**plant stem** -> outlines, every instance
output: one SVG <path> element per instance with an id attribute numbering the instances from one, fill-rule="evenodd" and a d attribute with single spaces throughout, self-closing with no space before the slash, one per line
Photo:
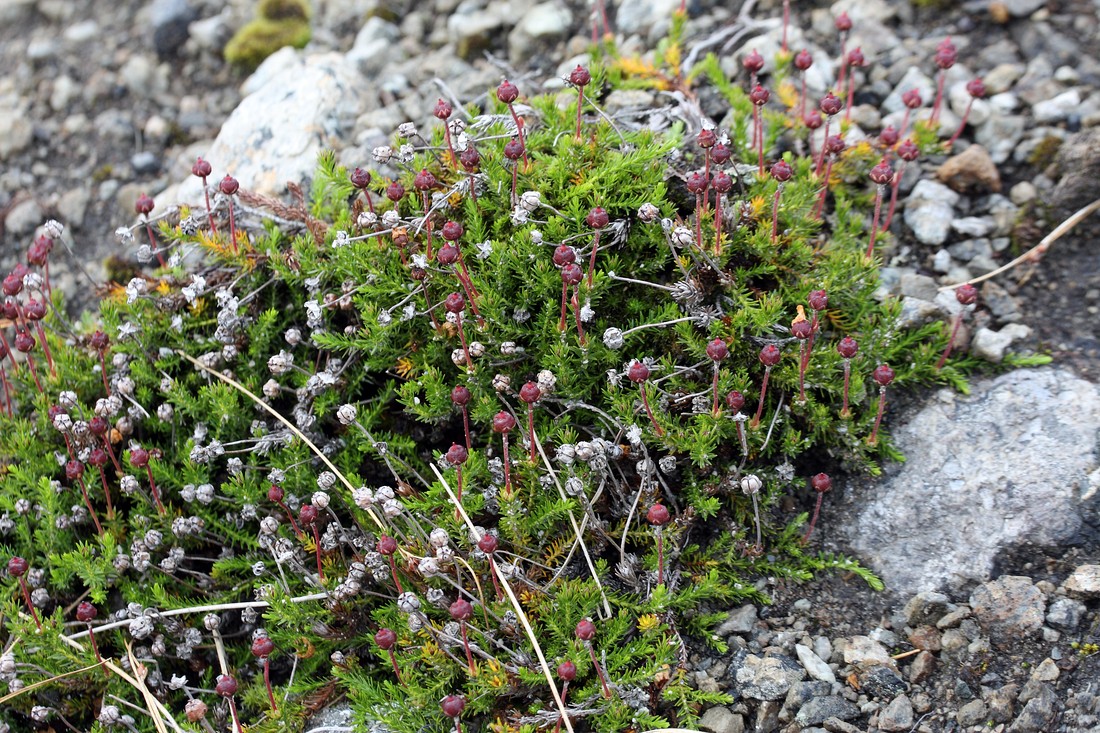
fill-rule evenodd
<path id="1" fill-rule="evenodd" d="M 843 366 L 844 375 L 843 394 L 843 401 L 842 408 L 840 412 L 840 417 L 845 420 L 850 416 L 849 405 L 849 394 L 850 374 L 851 368 L 850 359 L 844 359 Z"/>
<path id="2" fill-rule="evenodd" d="M 880 387 L 879 401 L 878 406 L 877 413 L 871 436 L 869 437 L 868 442 L 871 446 L 877 444 L 877 433 L 884 413 L 885 403 L 885 397 L 886 387 Z"/>
<path id="3" fill-rule="evenodd" d="M 760 420 L 766 395 L 767 388 L 772 366 L 766 366 L 757 409 L 753 419 L 750 423 L 750 427 L 755 428 L 760 424 Z"/>
<path id="4" fill-rule="evenodd" d="M 950 337 L 946 346 L 942 354 L 935 367 L 937 372 L 942 369 L 953 348 L 954 342 L 963 319 L 963 312 L 961 311 L 955 315 Z"/>
<path id="5" fill-rule="evenodd" d="M 872 227 L 868 248 L 866 252 L 865 256 L 869 261 L 873 256 L 874 246 L 879 225 L 881 210 L 882 199 L 885 187 L 885 184 L 877 184 Z"/>

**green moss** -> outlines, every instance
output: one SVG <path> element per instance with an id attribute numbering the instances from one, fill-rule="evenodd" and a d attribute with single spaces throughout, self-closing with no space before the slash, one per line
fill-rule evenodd
<path id="1" fill-rule="evenodd" d="M 239 30 L 224 47 L 224 56 L 229 63 L 250 70 L 255 68 L 266 58 L 283 47 L 303 48 L 311 40 L 310 11 L 309 3 L 302 0 L 265 0 L 257 7 L 257 17 Z"/>
<path id="2" fill-rule="evenodd" d="M 1044 170 L 1053 163 L 1063 143 L 1062 139 L 1056 136 L 1047 136 L 1036 145 L 1028 156 L 1027 160 L 1028 164 L 1040 170 Z"/>

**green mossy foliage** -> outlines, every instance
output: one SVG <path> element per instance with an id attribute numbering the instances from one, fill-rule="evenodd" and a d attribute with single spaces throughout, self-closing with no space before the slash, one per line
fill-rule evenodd
<path id="1" fill-rule="evenodd" d="M 308 0 L 262 0 L 257 7 L 255 18 L 237 31 L 227 43 L 223 51 L 226 61 L 247 70 L 255 69 L 264 59 L 283 47 L 304 48 L 311 38 L 312 32 L 310 24 L 311 10 Z"/>
<path id="2" fill-rule="evenodd" d="M 547 730 L 558 720 L 548 685 L 514 606 L 497 591 L 490 560 L 475 544 L 487 530 L 500 542 L 493 561 L 507 577 L 552 669 L 568 658 L 579 668 L 568 696 L 577 729 L 601 731 L 692 725 L 701 706 L 729 699 L 692 689 L 684 664 L 691 643 L 724 649 L 711 632 L 724 604 L 766 600 L 755 584 L 761 576 L 805 580 L 824 570 L 856 572 L 877 588 L 879 581 L 850 559 L 810 551 L 801 540 L 807 516 L 783 516 L 779 504 L 817 471 L 837 466 L 874 472 L 882 459 L 900 459 L 885 427 L 868 443 L 880 396 L 870 372 L 888 362 L 898 374 L 888 391 L 940 381 L 962 386 L 966 359 L 933 369 L 946 337 L 941 323 L 903 330 L 897 301 L 877 298 L 877 263 L 864 257 L 872 189 L 865 174 L 878 157 L 869 145 L 855 147 L 839 161 L 824 220 L 812 216 L 820 190 L 810 158 L 785 154 L 795 173 L 780 195 L 778 237 L 770 237 L 776 181 L 759 175 L 746 124 L 730 131 L 736 178 L 718 238 L 713 197 L 702 213 L 684 192 L 684 176 L 706 165 L 705 155 L 677 126 L 657 133 L 624 118 L 613 123 L 586 104 L 580 137 L 573 94 L 524 99 L 527 164 L 502 155 L 517 129 L 505 105 L 456 112 L 481 159 L 472 173 L 452 163 L 440 129 L 397 141 L 363 193 L 330 153 L 322 156 L 309 198 L 261 222 L 264 200 L 250 196 L 236 223 L 246 231 L 231 245 L 225 222 L 213 235 L 198 217 L 160 222 L 161 243 L 189 257 L 112 289 L 96 317 L 112 341 L 102 355 L 91 346 L 92 318 L 73 328 L 52 314 L 47 320 L 56 376 L 33 354 L 46 392 L 38 394 L 27 365 L 8 370 L 14 415 L 0 417 L 0 555 L 24 555 L 48 597 L 42 634 L 26 614 L 14 579 L 5 580 L 4 632 L 26 686 L 95 661 L 60 640 L 67 608 L 83 597 L 127 619 L 96 634 L 103 654 L 118 659 L 131 643 L 178 721 L 190 696 L 203 699 L 223 721 L 227 710 L 210 692 L 221 667 L 201 613 L 180 610 L 264 601 L 267 607 L 220 611 L 226 665 L 241 682 L 236 704 L 251 731 L 300 730 L 313 711 L 346 696 L 359 722 L 408 733 L 454 729 L 438 708 L 443 695 L 465 694 L 464 724 L 478 730 Z M 80 728 L 92 729 L 104 695 L 146 704 L 123 678 L 93 671 L 19 695 L 0 715 L 22 727 L 33 705 L 50 705 Z M 447 491 L 458 491 L 458 471 L 441 457 L 454 444 L 466 444 L 465 419 L 450 397 L 458 384 L 469 389 L 470 455 L 462 467 L 462 504 L 476 531 L 458 515 Z M 801 343 L 789 331 L 812 291 L 826 290 L 799 400 Z M 276 644 L 270 661 L 280 712 L 271 712 L 250 636 L 261 625 Z M 475 645 L 473 674 L 448 606 L 460 595 L 476 604 L 465 635 Z M 584 278 L 562 300 L 563 280 L 552 254 L 563 243 L 573 247 Z M 860 341 L 851 369 L 849 418 L 840 416 L 844 369 L 835 345 L 846 334 Z M 720 76 L 713 58 L 701 67 L 743 120 L 752 113 L 742 92 Z M 586 617 L 598 624 L 592 648 L 613 686 L 609 701 L 575 625 Z M 441 232 L 447 221 L 460 222 L 462 263 L 440 263 Z M 373 636 L 382 626 L 395 630 L 400 683 Z M 296 531 L 287 515 L 309 501 L 322 506 L 316 523 Z M 782 351 L 762 397 L 762 346 Z M 801 133 L 769 110 L 767 140 Z M 645 516 L 660 501 L 674 517 L 658 534 Z M 393 566 L 374 550 L 382 533 L 399 541 Z M 625 376 L 634 360 L 645 360 L 651 375 L 640 385 Z M 152 633 L 134 638 L 126 626 L 142 615 L 152 618 Z M 597 206 L 611 221 L 597 236 L 585 219 Z M 518 392 L 529 379 L 542 386 L 530 411 Z M 460 317 L 440 306 L 450 292 L 468 299 Z M 507 438 L 491 427 L 502 410 L 517 420 Z M 751 473 L 763 481 L 754 503 L 739 482 Z M 716 365 L 705 350 L 717 338 L 730 352 Z M 382 194 L 395 177 L 408 192 L 395 203 Z M 438 181 L 430 193 L 414 188 L 422 169 Z M 740 415 L 725 406 L 732 389 L 746 397 Z M 97 535 L 85 508 L 85 491 L 105 531 Z M 147 469 L 134 456 L 139 446 L 153 453 Z M 92 429 L 95 415 L 105 420 L 107 441 Z M 168 688 L 173 675 L 187 676 L 186 690 Z M 268 496 L 273 482 L 286 491 L 281 504 Z M 528 419 L 539 448 L 530 460 Z M 62 466 L 72 459 L 83 465 L 80 477 Z M 592 90 L 608 79 L 595 67 Z M 155 507 L 151 480 L 167 509 Z"/>

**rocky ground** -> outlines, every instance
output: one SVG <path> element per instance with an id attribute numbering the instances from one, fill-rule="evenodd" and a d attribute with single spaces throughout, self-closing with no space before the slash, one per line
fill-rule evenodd
<path id="1" fill-rule="evenodd" d="M 967 323 L 969 347 L 995 363 L 1007 353 L 1048 352 L 1054 366 L 975 380 L 970 397 L 943 391 L 913 396 L 890 409 L 891 425 L 908 460 L 875 480 L 853 480 L 830 493 L 814 544 L 858 556 L 882 574 L 890 590 L 874 594 L 856 578 L 828 577 L 805 585 L 770 584 L 774 605 L 734 609 L 722 629 L 732 653 L 695 659 L 700 686 L 733 692 L 736 703 L 708 711 L 701 727 L 711 731 L 1100 731 L 1100 445 L 1100 328 L 1100 264 L 1098 215 L 1052 245 L 1045 255 L 980 285 L 980 306 Z M 136 196 L 147 191 L 162 205 L 200 194 L 189 166 L 199 154 L 252 189 L 281 196 L 285 181 L 309 177 L 318 149 L 331 146 L 347 164 L 360 164 L 404 120 L 425 121 L 437 96 L 474 100 L 507 74 L 530 92 L 562 88 L 561 75 L 585 57 L 591 9 L 581 3 L 528 0 L 316 1 L 315 39 L 305 53 L 282 51 L 251 77 L 224 65 L 218 50 L 253 10 L 247 0 L 7 0 L 0 13 L 0 266 L 11 267 L 48 216 L 66 223 L 69 250 L 52 273 L 77 308 L 93 303 L 97 284 L 133 262 L 111 233 L 132 219 Z M 936 10 L 903 0 L 795 2 L 791 45 L 814 53 L 810 90 L 823 91 L 836 73 L 824 61 L 836 56 L 835 14 L 846 9 L 855 23 L 849 47 L 861 46 L 870 64 L 859 71 L 852 139 L 901 122 L 901 92 L 918 87 L 928 104 L 934 89 L 933 49 L 948 34 L 959 48 L 959 62 L 948 74 L 950 107 L 943 115 L 948 136 L 968 103 L 965 83 L 980 73 L 990 94 L 974 104 L 966 132 L 949 155 L 923 160 L 906 175 L 883 287 L 905 298 L 905 316 L 915 321 L 953 316 L 954 299 L 937 289 L 984 274 L 1030 248 L 1059 222 L 1100 195 L 1100 3 L 1090 0 L 971 0 Z M 756 46 L 769 58 L 778 40 L 780 1 L 717 3 L 690 3 L 689 58 L 714 49 L 734 71 L 743 52 Z M 642 53 L 662 37 L 676 0 L 626 0 L 609 4 L 610 19 L 624 53 Z M 667 98 L 641 92 L 605 102 L 605 107 L 668 104 Z M 703 96 L 701 109 L 721 124 L 724 112 Z M 788 511 L 803 511 L 813 499 L 809 494 L 791 499 Z"/>

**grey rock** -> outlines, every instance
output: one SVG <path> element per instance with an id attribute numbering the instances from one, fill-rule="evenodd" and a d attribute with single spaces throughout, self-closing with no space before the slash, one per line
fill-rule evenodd
<path id="1" fill-rule="evenodd" d="M 754 733 L 772 733 L 779 728 L 779 721 L 778 719 L 781 706 L 778 701 L 762 701 L 757 708 L 754 724 Z"/>
<path id="2" fill-rule="evenodd" d="M 57 55 L 60 49 L 60 45 L 56 38 L 52 37 L 45 37 L 33 38 L 28 42 L 25 53 L 27 59 L 31 61 L 39 62 L 51 59 Z"/>
<path id="3" fill-rule="evenodd" d="M 885 731 L 908 731 L 912 728 L 914 720 L 914 712 L 912 703 L 906 694 L 900 694 L 893 700 L 879 713 L 878 722 L 879 728 Z"/>
<path id="4" fill-rule="evenodd" d="M 819 658 L 826 662 L 831 660 L 833 649 L 832 643 L 827 636 L 821 635 L 814 640 L 813 651 Z"/>
<path id="5" fill-rule="evenodd" d="M 945 594 L 937 591 L 922 591 L 913 596 L 906 604 L 903 610 L 907 626 L 915 627 L 930 624 L 937 624 L 949 611 L 953 605 Z"/>
<path id="6" fill-rule="evenodd" d="M 372 16 L 363 25 L 357 34 L 351 50 L 347 53 L 347 58 L 358 67 L 359 71 L 365 75 L 378 74 L 390 62 L 404 60 L 405 51 L 397 42 L 400 37 L 400 31 L 396 25 L 376 16 Z M 395 54 L 400 57 L 395 59 Z"/>
<path id="7" fill-rule="evenodd" d="M 793 683 L 802 680 L 804 673 L 802 667 L 791 658 L 781 655 L 762 657 L 748 654 L 733 674 L 741 696 L 757 700 L 779 700 L 785 696 Z"/>
<path id="8" fill-rule="evenodd" d="M 1024 17 L 1029 16 L 1046 4 L 1046 0 L 1002 0 L 1001 3 L 1010 14 L 1015 17 Z"/>
<path id="9" fill-rule="evenodd" d="M 993 231 L 995 224 L 991 217 L 972 217 L 964 217 L 953 220 L 951 224 L 953 230 L 965 236 L 975 237 L 980 238 L 985 237 Z"/>
<path id="10" fill-rule="evenodd" d="M 617 6 L 616 17 L 616 30 L 624 35 L 635 34 L 641 35 L 645 41 L 657 38 L 668 29 L 672 14 L 679 6 L 679 0 L 624 0 Z"/>
<path id="11" fill-rule="evenodd" d="M 1071 136 L 1060 148 L 1055 160 L 1055 165 L 1062 176 L 1049 199 L 1059 218 L 1064 218 L 1095 200 L 1096 181 L 1100 179 L 1100 128 L 1092 128 Z"/>
<path id="12" fill-rule="evenodd" d="M 1100 565 L 1085 564 L 1077 567 L 1072 574 L 1068 577 L 1063 586 L 1066 592 L 1079 597 L 1094 598 L 1100 595 Z"/>
<path id="13" fill-rule="evenodd" d="M 908 670 L 909 681 L 913 684 L 921 684 L 931 676 L 935 669 L 936 665 L 936 658 L 934 654 L 928 651 L 922 651 L 916 655 Z"/>
<path id="14" fill-rule="evenodd" d="M 105 109 L 94 118 L 93 128 L 104 140 L 120 143 L 132 143 L 134 132 L 134 126 L 130 115 L 126 110 L 116 109 Z"/>
<path id="15" fill-rule="evenodd" d="M 1004 237 L 1009 235 L 1016 224 L 1019 208 L 1006 197 L 1000 194 L 992 194 L 988 200 L 988 213 L 993 219 L 995 226 L 993 234 L 997 237 Z"/>
<path id="16" fill-rule="evenodd" d="M 616 89 L 609 94 L 604 101 L 605 112 L 612 114 L 628 109 L 647 109 L 654 105 L 654 96 L 651 92 L 644 90 Z"/>
<path id="17" fill-rule="evenodd" d="M 0 99 L 0 161 L 6 160 L 13 155 L 21 151 L 29 145 L 33 136 L 33 126 L 25 111 L 21 105 L 12 105 L 6 100 Z"/>
<path id="18" fill-rule="evenodd" d="M 227 21 L 227 14 L 223 12 L 191 23 L 188 28 L 189 37 L 193 45 L 204 51 L 216 51 L 222 48 L 231 36 L 231 30 Z"/>
<path id="19" fill-rule="evenodd" d="M 154 0 L 150 7 L 150 18 L 153 28 L 153 46 L 159 58 L 164 59 L 174 57 L 187 40 L 189 33 L 189 25 L 197 18 L 198 13 L 187 0 Z"/>
<path id="20" fill-rule="evenodd" d="M 331 53 L 308 55 L 286 48 L 269 57 L 255 74 L 263 82 L 234 109 L 204 157 L 218 162 L 219 169 L 231 172 L 243 188 L 270 195 L 281 195 L 287 181 L 303 182 L 311 179 L 321 149 L 341 150 L 370 95 L 363 78 L 352 63 L 339 54 Z M 158 203 L 202 203 L 202 184 L 195 176 L 187 175 L 179 185 L 158 197 Z"/>
<path id="21" fill-rule="evenodd" d="M 889 699 L 907 690 L 907 684 L 893 665 L 878 664 L 867 668 L 860 672 L 858 676 L 861 690 L 871 696 L 879 698 Z"/>
<path id="22" fill-rule="evenodd" d="M 906 328 L 915 327 L 925 324 L 939 316 L 940 310 L 935 302 L 907 296 L 903 296 L 901 300 L 901 312 L 898 319 L 899 326 Z"/>
<path id="23" fill-rule="evenodd" d="M 74 186 L 63 193 L 58 199 L 57 210 L 59 220 L 68 227 L 75 228 L 80 228 L 83 224 L 87 209 L 91 201 L 91 191 L 81 186 Z"/>
<path id="24" fill-rule="evenodd" d="M 1050 99 L 1034 104 L 1031 110 L 1036 122 L 1043 124 L 1056 123 L 1065 120 L 1066 116 L 1077 109 L 1081 103 L 1081 95 L 1077 89 L 1072 89 Z"/>
<path id="25" fill-rule="evenodd" d="M 1041 683 L 1035 695 L 1030 697 L 1016 719 L 1007 729 L 1008 733 L 1037 733 L 1050 730 L 1062 706 L 1054 690 L 1049 684 Z"/>
<path id="26" fill-rule="evenodd" d="M 999 549 L 1022 542 L 1052 546 L 1075 536 L 1083 527 L 1082 512 L 1096 505 L 1098 498 L 1080 493 L 1098 462 L 1095 436 L 1100 428 L 1100 389 L 1065 370 L 1046 368 L 1013 371 L 995 378 L 973 380 L 969 397 L 941 389 L 923 408 L 890 428 L 895 445 L 910 460 L 889 470 L 886 477 L 863 490 L 852 486 L 837 526 L 848 535 L 855 551 L 864 555 L 890 588 L 903 593 L 937 589 L 951 580 L 986 579 Z"/>
<path id="27" fill-rule="evenodd" d="M 867 636 L 858 635 L 850 638 L 844 649 L 843 656 L 845 664 L 861 667 L 877 665 L 895 665 L 887 649 L 880 643 Z"/>
<path id="28" fill-rule="evenodd" d="M 1007 92 L 1022 77 L 1026 69 L 1025 65 L 1017 63 L 1006 62 L 997 65 L 987 74 L 983 78 L 988 94 L 995 95 Z"/>
<path id="29" fill-rule="evenodd" d="M 832 685 L 826 682 L 817 680 L 794 682 L 787 694 L 783 704 L 783 709 L 792 715 L 814 697 L 826 696 L 831 693 Z"/>
<path id="30" fill-rule="evenodd" d="M 1046 658 L 1031 671 L 1030 679 L 1042 682 L 1055 682 L 1059 677 L 1061 672 L 1054 660 L 1050 658 Z"/>
<path id="31" fill-rule="evenodd" d="M 1015 322 L 1020 320 L 1021 316 L 1017 299 L 1011 295 L 1000 285 L 992 280 L 986 280 L 981 287 L 981 301 L 997 319 L 1003 322 Z"/>
<path id="32" fill-rule="evenodd" d="M 972 97 L 966 89 L 967 82 L 961 81 L 952 85 L 947 94 L 952 111 L 961 118 L 969 105 L 970 110 L 968 118 L 968 124 L 974 127 L 978 127 L 986 122 L 992 113 L 991 103 L 984 99 Z"/>
<path id="33" fill-rule="evenodd" d="M 1016 637 L 1028 637 L 1042 626 L 1045 616 L 1046 598 L 1028 577 L 1021 576 L 1003 576 L 980 585 L 971 594 L 970 605 L 975 616 L 984 628 L 993 633 Z"/>
<path id="34" fill-rule="evenodd" d="M 570 9 L 562 2 L 545 2 L 534 6 L 520 18 L 508 37 L 509 47 L 512 58 L 519 61 L 531 58 L 538 49 L 540 44 L 552 43 L 566 36 L 572 28 L 573 15 Z"/>
<path id="35" fill-rule="evenodd" d="M 745 729 L 743 716 L 732 713 L 728 707 L 722 706 L 716 706 L 707 710 L 700 720 L 699 725 L 701 729 L 717 733 L 742 733 Z"/>
<path id="36" fill-rule="evenodd" d="M 988 710 L 986 703 L 980 699 L 974 699 L 962 706 L 956 713 L 956 721 L 960 726 L 967 727 L 977 725 L 983 722 L 986 718 Z"/>
<path id="37" fill-rule="evenodd" d="M 823 697 L 815 697 L 801 707 L 795 717 L 795 722 L 804 727 L 820 724 L 830 718 L 836 718 L 842 720 L 850 720 L 860 716 L 860 710 L 857 706 L 837 694 Z"/>
<path id="38" fill-rule="evenodd" d="M 159 171 L 160 167 L 160 157 L 154 153 L 149 151 L 142 151 L 131 156 L 131 165 L 135 174 L 142 175 L 152 175 Z"/>
<path id="39" fill-rule="evenodd" d="M 730 612 L 726 620 L 721 623 L 715 631 L 718 636 L 723 637 L 733 634 L 742 634 L 751 632 L 754 628 L 757 620 L 757 608 L 751 604 L 745 604 Z"/>
<path id="40" fill-rule="evenodd" d="M 988 716 L 995 724 L 1008 722 L 1015 715 L 1015 701 L 1020 688 L 1014 683 L 1010 683 L 990 692 L 985 698 L 988 706 Z"/>
<path id="41" fill-rule="evenodd" d="M 16 235 L 29 235 L 44 221 L 44 212 L 37 200 L 33 198 L 27 198 L 15 204 L 7 213 L 4 219 L 4 230 Z"/>
<path id="42" fill-rule="evenodd" d="M 970 352 L 981 359 L 994 363 L 999 363 L 1003 361 L 1006 350 L 1015 340 L 1027 338 L 1031 332 L 1030 328 L 1022 324 L 1011 323 L 996 331 L 986 328 L 979 328 L 975 333 L 970 345 Z"/>
<path id="43" fill-rule="evenodd" d="M 938 289 L 937 283 L 933 278 L 915 273 L 903 273 L 899 282 L 900 293 L 904 296 L 909 296 L 928 301 L 934 300 L 936 296 Z"/>
<path id="44" fill-rule="evenodd" d="M 1038 196 L 1038 191 L 1034 184 L 1029 181 L 1020 181 L 1011 188 L 1009 192 L 1009 198 L 1015 205 L 1020 206 L 1035 200 Z"/>
<path id="45" fill-rule="evenodd" d="M 1046 622 L 1052 626 L 1068 631 L 1073 631 L 1079 626 L 1087 610 L 1085 605 L 1076 600 L 1062 597 L 1052 602 L 1047 612 Z"/>
<path id="46" fill-rule="evenodd" d="M 86 43 L 93 41 L 101 32 L 99 24 L 94 20 L 88 19 L 67 27 L 63 33 L 63 38 L 69 43 L 74 45 Z"/>
<path id="47" fill-rule="evenodd" d="M 811 649 L 801 644 L 796 644 L 795 647 L 796 654 L 800 662 L 810 676 L 815 679 L 830 683 L 836 682 L 836 678 L 834 673 L 827 663 L 823 660 Z"/>
<path id="48" fill-rule="evenodd" d="M 986 123 L 978 128 L 975 134 L 975 141 L 986 149 L 994 163 L 1002 163 L 1008 160 L 1016 146 L 1022 138 L 1027 125 L 1026 119 L 1022 116 L 1017 115 L 993 114 Z"/>
<path id="49" fill-rule="evenodd" d="M 904 220 L 920 242 L 927 244 L 941 244 L 946 241 L 954 215 L 953 208 L 959 200 L 959 195 L 943 184 L 925 179 L 918 182 L 911 193 L 904 212 Z"/>
<path id="50" fill-rule="evenodd" d="M 970 239 L 955 243 L 947 247 L 948 250 L 953 258 L 962 262 L 968 262 L 978 256 L 989 256 L 993 253 L 991 243 L 988 239 L 982 238 Z"/>

